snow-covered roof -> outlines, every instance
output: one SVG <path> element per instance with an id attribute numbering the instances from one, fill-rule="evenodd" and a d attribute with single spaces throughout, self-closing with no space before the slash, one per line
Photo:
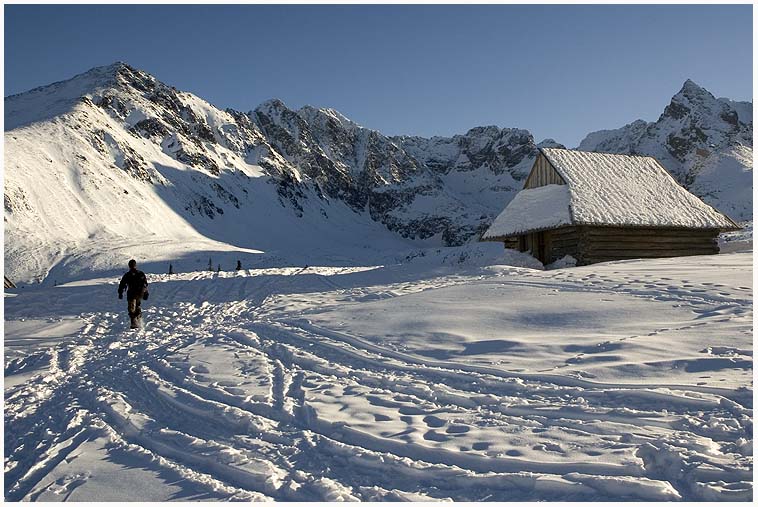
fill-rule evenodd
<path id="1" fill-rule="evenodd" d="M 542 153 L 567 184 L 565 190 L 554 189 L 564 185 L 554 185 L 522 190 L 498 217 L 484 235 L 483 239 L 512 236 L 562 225 L 582 225 L 713 229 L 738 229 L 737 225 L 729 218 L 680 186 L 653 157 L 599 153 L 553 148 L 542 148 Z"/>
<path id="2" fill-rule="evenodd" d="M 485 234 L 484 239 L 507 236 L 534 230 L 543 230 L 571 224 L 572 220 L 569 209 L 571 195 L 567 185 L 549 185 L 520 191 L 496 219 Z"/>

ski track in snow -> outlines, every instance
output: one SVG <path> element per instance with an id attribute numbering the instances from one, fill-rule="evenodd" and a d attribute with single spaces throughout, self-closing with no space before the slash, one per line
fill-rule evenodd
<path id="1" fill-rule="evenodd" d="M 99 459 L 144 473 L 146 500 L 211 499 L 305 501 L 451 499 L 456 500 L 752 500 L 752 383 L 729 377 L 729 366 L 752 373 L 752 289 L 747 274 L 742 285 L 711 280 L 707 274 L 751 269 L 752 254 L 731 254 L 713 271 L 703 270 L 709 258 L 611 263 L 594 267 L 543 272 L 504 266 L 478 269 L 342 268 L 319 267 L 248 270 L 237 273 L 150 275 L 151 297 L 145 304 L 146 330 L 124 330 L 123 302 L 116 299 L 113 279 L 51 288 L 31 288 L 6 301 L 6 326 L 18 320 L 80 318 L 83 328 L 55 345 L 5 354 L 5 500 L 94 500 Z M 604 370 L 592 370 L 592 357 L 607 358 L 640 336 L 564 348 L 577 355 L 545 372 L 460 355 L 435 357 L 418 350 L 342 325 L 340 312 L 356 311 L 368 323 L 374 310 L 427 297 L 434 302 L 454 290 L 489 290 L 543 291 L 626 299 L 692 315 L 683 325 L 645 329 L 648 337 L 701 335 L 704 359 L 682 362 L 683 376 L 664 382 L 638 378 L 603 378 Z M 710 338 L 726 332 L 740 348 L 709 343 Z M 171 483 L 174 493 L 159 493 L 161 483 Z"/>

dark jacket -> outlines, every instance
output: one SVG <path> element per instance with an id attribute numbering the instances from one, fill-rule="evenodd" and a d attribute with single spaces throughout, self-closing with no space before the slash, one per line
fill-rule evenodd
<path id="1" fill-rule="evenodd" d="M 143 272 L 136 269 L 131 269 L 123 275 L 118 290 L 119 296 L 121 296 L 125 288 L 128 287 L 127 294 L 127 299 L 143 298 L 141 297 L 148 292 L 148 285 L 145 274 Z"/>

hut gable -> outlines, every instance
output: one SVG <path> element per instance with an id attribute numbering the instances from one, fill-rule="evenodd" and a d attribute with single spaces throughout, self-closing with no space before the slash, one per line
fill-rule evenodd
<path id="1" fill-rule="evenodd" d="M 648 157 L 588 152 L 553 148 L 543 148 L 531 171 L 524 189 L 511 202 L 482 237 L 485 241 L 543 230 L 556 225 L 684 229 L 735 230 L 740 228 L 733 221 L 680 186 L 654 158 Z M 546 226 L 546 211 L 539 212 L 536 200 L 556 215 L 557 224 Z M 557 189 L 536 193 L 543 187 L 548 188 L 562 185 L 551 181 L 557 175 L 566 185 L 562 195 Z"/>
<path id="2" fill-rule="evenodd" d="M 535 188 L 551 184 L 560 185 L 564 185 L 567 183 L 560 174 L 559 174 L 542 152 L 540 152 L 525 183 L 523 188 L 526 189 Z"/>

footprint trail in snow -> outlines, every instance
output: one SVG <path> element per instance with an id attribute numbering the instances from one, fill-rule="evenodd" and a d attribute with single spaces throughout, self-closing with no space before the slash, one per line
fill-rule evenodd
<path id="1" fill-rule="evenodd" d="M 124 330 L 125 314 L 109 279 L 22 291 L 6 299 L 5 392 L 5 500 L 264 500 L 299 501 L 452 499 L 457 501 L 572 500 L 752 500 L 752 322 L 751 253 L 720 256 L 621 262 L 574 269 L 541 271 L 503 266 L 423 269 L 413 265 L 357 268 L 316 267 L 259 269 L 213 275 L 199 272 L 168 276 L 150 275 L 151 298 L 144 306 L 146 329 Z"/>

